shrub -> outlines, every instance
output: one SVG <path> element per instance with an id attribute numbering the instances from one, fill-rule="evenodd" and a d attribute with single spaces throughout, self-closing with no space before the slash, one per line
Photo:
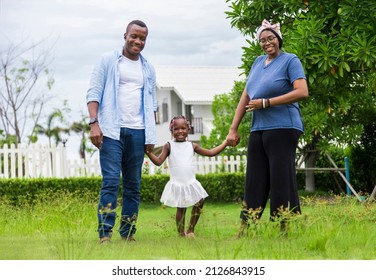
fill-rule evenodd
<path id="1" fill-rule="evenodd" d="M 0 198 L 5 199 L 15 205 L 32 204 L 35 199 L 43 193 L 68 192 L 75 193 L 78 195 L 89 195 L 93 201 L 97 201 L 102 181 L 102 177 L 81 177 L 77 178 L 66 178 L 62 179 L 58 178 L 19 179 L 0 179 Z M 210 201 L 219 201 L 223 202 L 230 201 L 238 201 L 242 198 L 245 175 L 242 173 L 225 173 L 219 174 L 197 175 L 197 178 L 209 194 Z M 141 200 L 144 202 L 158 203 L 165 185 L 169 179 L 169 175 L 163 174 L 155 175 L 143 175 L 141 182 Z M 121 185 L 119 191 L 121 194 Z"/>
<path id="2" fill-rule="evenodd" d="M 42 194 L 48 192 L 56 192 L 63 191 L 74 192 L 78 195 L 82 194 L 89 195 L 96 199 L 98 196 L 101 184 L 101 177 L 88 177 L 86 178 L 63 178 L 65 179 L 54 178 L 21 179 L 0 179 L 0 198 L 6 199 L 15 205 L 32 204 L 35 199 Z"/>

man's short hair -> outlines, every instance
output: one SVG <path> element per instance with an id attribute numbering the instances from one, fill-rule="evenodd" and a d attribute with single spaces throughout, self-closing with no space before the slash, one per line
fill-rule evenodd
<path id="1" fill-rule="evenodd" d="M 134 24 L 147 29 L 148 32 L 148 28 L 147 26 L 143 21 L 139 20 L 134 20 L 132 21 L 127 25 L 126 32 L 128 32 L 128 30 L 130 27 L 130 26 L 134 25 Z"/>

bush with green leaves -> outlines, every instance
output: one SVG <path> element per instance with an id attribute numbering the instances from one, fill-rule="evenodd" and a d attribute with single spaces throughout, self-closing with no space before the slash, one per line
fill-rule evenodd
<path id="1" fill-rule="evenodd" d="M 23 179 L 0 179 L 0 198 L 8 200 L 15 205 L 32 204 L 36 197 L 44 193 L 65 192 L 76 193 L 76 195 L 89 195 L 94 203 L 98 199 L 102 181 L 102 177 L 82 177 L 78 178 L 63 178 L 65 179 L 53 178 Z M 241 200 L 245 177 L 244 173 L 230 173 L 216 174 L 212 174 L 202 175 L 198 174 L 197 178 L 202 184 L 209 194 L 210 201 L 222 201 L 224 202 Z M 154 203 L 158 203 L 165 185 L 169 179 L 169 175 L 163 174 L 155 175 L 143 175 L 141 182 L 141 198 L 142 202 Z M 120 194 L 122 187 L 120 181 Z"/>

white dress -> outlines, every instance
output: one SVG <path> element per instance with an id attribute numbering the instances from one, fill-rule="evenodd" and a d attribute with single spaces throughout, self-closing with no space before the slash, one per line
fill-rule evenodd
<path id="1" fill-rule="evenodd" d="M 168 159 L 170 175 L 170 179 L 167 183 L 161 197 L 161 202 L 168 206 L 174 207 L 185 208 L 194 205 L 202 199 L 207 197 L 208 195 L 204 188 L 202 186 L 200 182 L 196 180 L 195 171 L 195 161 L 193 145 L 190 141 L 181 142 L 169 141 L 170 147 L 170 152 Z"/>

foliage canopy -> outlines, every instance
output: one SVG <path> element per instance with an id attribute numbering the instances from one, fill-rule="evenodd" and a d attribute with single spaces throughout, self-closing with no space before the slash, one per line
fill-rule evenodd
<path id="1" fill-rule="evenodd" d="M 376 114 L 376 100 L 375 96 L 376 78 L 376 1 L 344 0 L 340 1 L 322 0 L 313 1 L 277 0 L 266 1 L 262 0 L 227 0 L 230 10 L 226 12 L 227 16 L 231 21 L 231 25 L 236 28 L 247 37 L 243 52 L 241 69 L 247 74 L 257 56 L 262 55 L 262 50 L 255 37 L 256 31 L 264 18 L 273 23 L 280 23 L 284 43 L 283 51 L 297 54 L 305 69 L 309 90 L 309 99 L 300 103 L 303 118 L 305 126 L 305 133 L 301 140 L 301 153 L 306 156 L 306 167 L 313 167 L 320 152 L 326 151 L 329 145 L 352 146 L 359 142 L 364 128 L 371 116 Z M 206 145 L 218 144 L 216 139 L 226 137 L 241 91 L 240 84 L 235 83 L 233 92 L 218 96 L 213 103 L 213 112 L 215 119 L 215 128 L 207 141 Z M 240 129 L 243 140 L 238 147 L 244 151 L 249 131 L 249 115 L 243 123 L 247 123 L 248 129 Z"/>

